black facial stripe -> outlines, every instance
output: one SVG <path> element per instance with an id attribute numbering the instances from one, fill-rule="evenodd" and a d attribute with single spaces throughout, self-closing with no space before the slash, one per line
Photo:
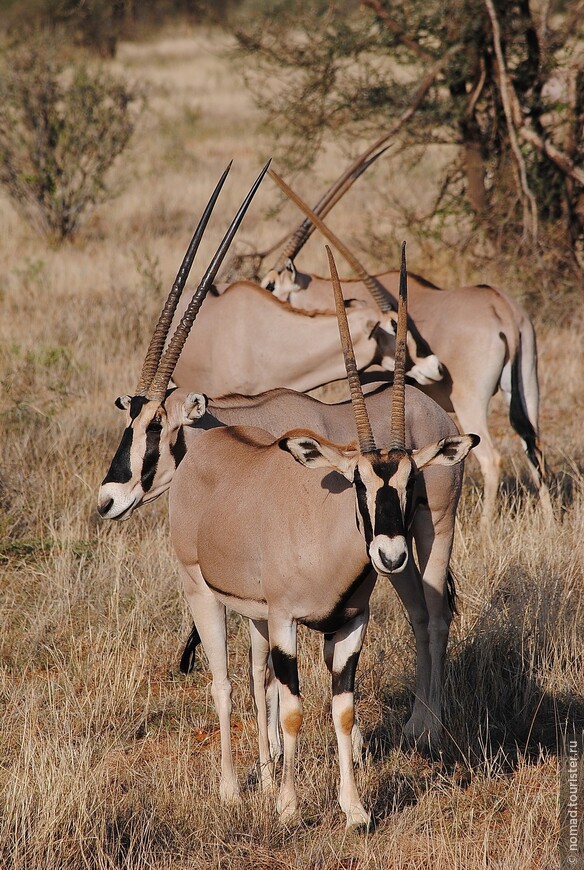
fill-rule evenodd
<path id="1" fill-rule="evenodd" d="M 366 488 L 359 474 L 357 467 L 354 474 L 354 482 L 357 498 L 357 504 L 363 527 L 363 531 L 367 547 L 369 547 L 373 538 L 373 530 L 368 508 L 367 503 L 367 493 Z"/>
<path id="2" fill-rule="evenodd" d="M 153 429 L 148 428 L 146 431 L 146 448 L 142 465 L 141 478 L 142 487 L 145 493 L 149 491 L 152 486 L 156 472 L 160 455 L 160 441 L 161 429 L 157 428 Z"/>
<path id="3" fill-rule="evenodd" d="M 112 482 L 117 483 L 126 483 L 130 480 L 132 475 L 130 463 L 130 454 L 133 438 L 133 431 L 131 427 L 127 427 L 124 432 L 107 474 L 102 483 L 105 484 Z"/>
<path id="4" fill-rule="evenodd" d="M 181 426 L 178 430 L 177 437 L 175 443 L 170 445 L 170 450 L 175 462 L 175 466 L 177 467 L 183 459 L 187 449 L 185 436 L 183 427 Z"/>
<path id="5" fill-rule="evenodd" d="M 131 420 L 134 420 L 140 413 L 143 407 L 149 400 L 144 396 L 133 396 L 130 400 L 130 409 L 129 409 Z"/>
<path id="6" fill-rule="evenodd" d="M 333 696 L 339 695 L 346 692 L 354 692 L 355 675 L 360 653 L 355 652 L 349 656 L 341 671 L 337 673 L 333 671 L 332 678 L 332 692 Z"/>
<path id="7" fill-rule="evenodd" d="M 276 646 L 271 648 L 272 660 L 276 677 L 280 683 L 286 685 L 291 693 L 296 696 L 300 696 L 297 663 L 297 658 L 284 652 Z"/>
<path id="8" fill-rule="evenodd" d="M 375 514 L 375 521 L 374 532 L 376 536 L 380 534 L 393 537 L 405 534 L 404 525 L 399 497 L 397 490 L 388 484 L 384 484 L 378 491 L 376 495 Z"/>

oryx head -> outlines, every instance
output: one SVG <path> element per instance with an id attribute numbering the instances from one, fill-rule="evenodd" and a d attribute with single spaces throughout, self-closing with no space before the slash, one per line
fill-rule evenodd
<path id="1" fill-rule="evenodd" d="M 392 440 L 388 449 L 377 449 L 375 442 L 357 372 L 340 285 L 333 257 L 327 246 L 342 344 L 358 436 L 358 447 L 340 447 L 312 433 L 299 431 L 290 432 L 280 440 L 280 446 L 292 454 L 299 463 L 310 468 L 329 468 L 341 473 L 355 486 L 357 523 L 365 539 L 368 554 L 376 571 L 382 575 L 402 571 L 407 563 L 409 550 L 407 540 L 409 498 L 417 472 L 431 465 L 452 465 L 462 461 L 479 439 L 474 435 L 450 436 L 418 450 L 408 451 L 405 445 L 405 399 L 406 305 L 405 246 L 402 250 L 402 272 L 400 282 L 399 315 L 394 386 L 392 400 Z"/>
<path id="2" fill-rule="evenodd" d="M 134 395 L 118 397 L 115 405 L 126 412 L 126 425 L 120 443 L 100 488 L 98 498 L 98 511 L 102 517 L 110 519 L 127 519 L 136 507 L 161 495 L 168 487 L 176 469 L 186 450 L 183 427 L 199 417 L 197 394 L 189 394 L 186 400 L 179 400 L 167 387 L 191 327 L 252 199 L 256 192 L 269 164 L 262 170 L 238 211 L 206 271 L 164 353 L 164 347 L 175 311 L 209 218 L 230 168 L 230 163 L 219 181 L 197 227 L 153 334 Z"/>
<path id="3" fill-rule="evenodd" d="M 382 314 L 377 334 L 372 331 L 372 336 L 377 340 L 379 354 L 379 364 L 388 370 L 393 370 L 394 355 L 392 351 L 393 337 L 395 333 L 393 326 L 397 319 L 387 290 L 374 276 L 370 275 L 360 262 L 349 249 L 330 229 L 321 219 L 286 183 L 274 170 L 270 169 L 268 173 L 280 188 L 304 213 L 313 226 L 317 227 L 320 231 L 342 255 L 365 285 Z M 441 363 L 417 330 L 415 336 L 407 329 L 407 350 L 406 363 L 409 376 L 422 385 L 426 385 L 442 380 L 444 372 Z M 296 246 L 290 246 L 290 258 L 283 265 L 283 270 L 279 265 L 266 276 L 262 285 L 268 287 L 281 298 L 290 299 L 292 293 L 300 288 L 297 274 L 292 262 L 293 276 L 286 274 L 289 268 L 287 264 L 297 251 Z M 285 289 L 290 288 L 286 295 Z"/>

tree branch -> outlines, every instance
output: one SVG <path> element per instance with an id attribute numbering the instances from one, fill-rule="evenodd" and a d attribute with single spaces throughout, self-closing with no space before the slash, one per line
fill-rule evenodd
<path id="1" fill-rule="evenodd" d="M 432 62 L 434 58 L 427 52 L 413 39 L 404 33 L 403 29 L 399 23 L 394 19 L 382 5 L 380 0 L 362 0 L 362 6 L 371 9 L 374 13 L 384 24 L 391 32 L 398 36 L 400 43 L 410 50 L 419 58 L 427 62 Z"/>
<path id="2" fill-rule="evenodd" d="M 538 229 L 538 217 L 536 200 L 529 187 L 525 164 L 518 143 L 513 114 L 510 95 L 512 94 L 517 103 L 517 97 L 508 79 L 501 44 L 500 31 L 495 9 L 492 0 L 484 0 L 491 22 L 493 33 L 493 41 L 498 69 L 499 89 L 507 125 L 511 148 L 516 164 L 521 198 L 523 205 L 523 213 L 524 233 L 528 231 L 526 227 L 530 226 L 533 242 L 537 241 Z"/>
<path id="3" fill-rule="evenodd" d="M 580 185 L 584 186 L 584 171 L 575 165 L 571 158 L 547 140 L 542 139 L 535 131 L 528 127 L 522 126 L 518 132 L 522 139 L 531 144 L 535 147 L 547 157 L 567 176 L 575 181 Z"/>

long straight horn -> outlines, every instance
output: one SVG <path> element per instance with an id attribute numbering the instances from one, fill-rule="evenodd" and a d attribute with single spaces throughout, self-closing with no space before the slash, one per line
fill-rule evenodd
<path id="1" fill-rule="evenodd" d="M 341 287 L 333 255 L 327 244 L 326 249 L 335 299 L 336 310 L 342 349 L 343 353 L 358 436 L 360 452 L 367 453 L 375 451 L 376 447 L 359 378 Z"/>
<path id="2" fill-rule="evenodd" d="M 239 209 L 210 263 L 177 327 L 163 356 L 147 394 L 149 398 L 161 400 L 164 396 L 167 387 L 183 347 L 187 339 L 195 319 L 202 304 L 249 206 L 258 189 L 271 161 L 268 161 L 256 180 Z"/>
<path id="3" fill-rule="evenodd" d="M 286 183 L 274 170 L 270 170 L 269 175 L 281 189 L 299 208 L 331 243 L 348 262 L 362 281 L 366 284 L 375 301 L 382 311 L 392 310 L 388 294 L 368 272 L 351 252 L 311 209 Z"/>
<path id="4" fill-rule="evenodd" d="M 363 173 L 370 166 L 391 146 L 387 145 L 371 157 L 371 149 L 369 149 L 352 163 L 348 168 L 330 187 L 313 209 L 314 213 L 323 219 Z M 285 266 L 287 259 L 295 259 L 315 230 L 315 226 L 309 218 L 305 218 L 288 240 L 280 254 L 274 267 L 275 271 L 281 271 Z"/>
<path id="5" fill-rule="evenodd" d="M 164 346 L 174 314 L 192 266 L 194 259 L 215 204 L 232 165 L 232 160 L 222 175 L 205 209 L 189 245 L 170 292 L 164 305 L 150 342 L 143 365 L 141 375 L 136 388 L 136 395 L 146 394 L 156 373 L 162 354 Z"/>
<path id="6" fill-rule="evenodd" d="M 396 335 L 396 344 L 391 426 L 392 434 L 390 449 L 405 450 L 405 376 L 407 325 L 407 294 L 406 245 L 405 240 L 402 244 L 398 308 L 398 321 Z"/>

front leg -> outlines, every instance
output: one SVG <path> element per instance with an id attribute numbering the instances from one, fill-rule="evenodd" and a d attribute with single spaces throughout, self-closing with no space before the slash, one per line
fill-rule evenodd
<path id="1" fill-rule="evenodd" d="M 423 508 L 418 513 L 414 521 L 416 532 L 416 546 L 423 584 L 423 592 L 428 614 L 428 643 L 430 666 L 426 704 L 418 724 L 416 737 L 427 739 L 431 747 L 436 747 L 441 741 L 443 728 L 442 723 L 442 690 L 445 655 L 453 612 L 448 590 L 449 566 L 454 530 L 454 517 L 451 512 L 436 520 L 430 533 L 429 509 Z"/>
<path id="2" fill-rule="evenodd" d="M 297 799 L 295 787 L 295 757 L 298 734 L 303 720 L 302 702 L 300 697 L 297 662 L 297 624 L 288 620 L 269 618 L 269 635 L 271 654 L 276 680 L 278 685 L 280 704 L 280 721 L 283 738 L 283 759 L 282 780 L 276 807 L 282 822 L 286 822 L 295 814 L 297 807 Z"/>
<path id="3" fill-rule="evenodd" d="M 368 610 L 349 622 L 332 636 L 333 653 L 332 664 L 332 712 L 338 746 L 340 774 L 339 803 L 347 818 L 347 827 L 370 825 L 370 817 L 363 806 L 355 784 L 353 762 L 352 734 L 354 726 L 354 691 L 355 675 L 369 614 Z"/>
<path id="4" fill-rule="evenodd" d="M 413 559 L 410 548 L 410 557 L 404 570 L 398 574 L 390 574 L 390 579 L 406 611 L 414 634 L 416 647 L 416 663 L 414 701 L 412 713 L 403 730 L 406 738 L 414 742 L 426 738 L 429 725 L 429 694 L 432 664 L 429 639 L 428 612 L 421 578 Z"/>
<path id="5" fill-rule="evenodd" d="M 231 686 L 227 669 L 227 648 L 226 611 L 224 606 L 215 596 L 206 584 L 198 564 L 187 568 L 181 566 L 180 571 L 186 598 L 207 657 L 212 675 L 212 694 L 219 720 L 221 744 L 221 762 L 220 795 L 223 802 L 238 802 L 240 795 L 232 756 L 230 723 L 231 711 Z"/>

